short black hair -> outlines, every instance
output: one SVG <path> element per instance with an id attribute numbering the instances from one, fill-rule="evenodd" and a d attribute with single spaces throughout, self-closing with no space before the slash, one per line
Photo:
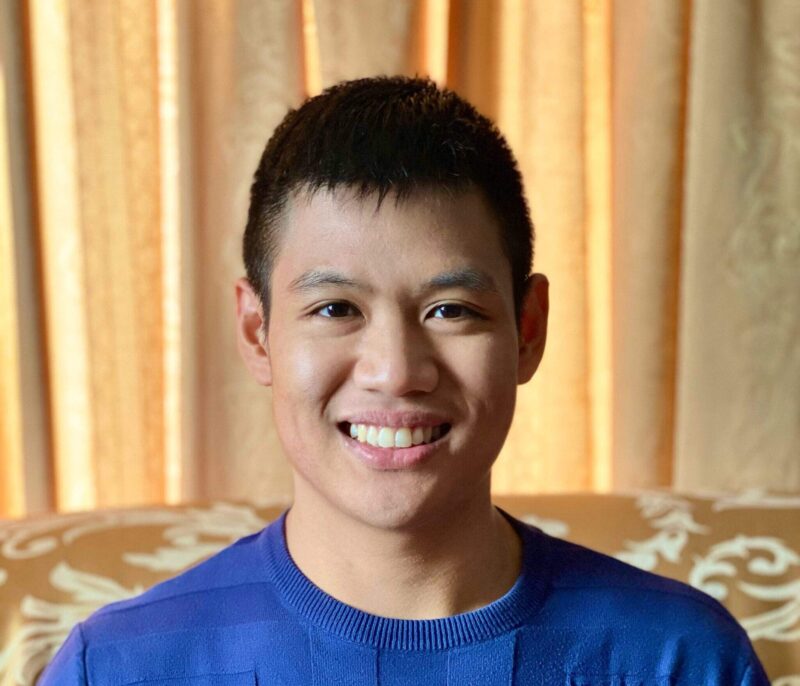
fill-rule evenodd
<path id="1" fill-rule="evenodd" d="M 288 201 L 296 192 L 305 191 L 311 194 L 323 188 L 331 191 L 343 187 L 356 191 L 360 197 L 377 196 L 378 206 L 390 192 L 398 202 L 418 191 L 455 191 L 480 190 L 499 224 L 502 246 L 511 266 L 516 321 L 519 328 L 522 305 L 533 260 L 533 229 L 516 160 L 498 128 L 459 95 L 424 78 L 382 76 L 342 82 L 305 101 L 298 109 L 290 110 L 269 139 L 254 176 L 243 243 L 243 257 L 248 280 L 261 299 L 266 327 L 269 321 L 271 273 L 279 250 L 279 225 Z"/>

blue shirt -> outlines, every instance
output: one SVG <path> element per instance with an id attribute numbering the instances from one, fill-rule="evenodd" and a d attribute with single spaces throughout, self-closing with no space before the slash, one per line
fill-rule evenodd
<path id="1" fill-rule="evenodd" d="M 40 680 L 40 686 L 102 685 L 217 686 L 375 686 L 467 686 L 769 686 L 766 676 L 744 631 L 719 602 L 687 585 L 645 572 L 605 555 L 550 536 L 507 515 L 523 541 L 522 571 L 513 587 L 502 597 L 479 610 L 436 620 L 404 620 L 375 616 L 341 603 L 314 585 L 296 566 L 288 553 L 284 532 L 285 514 L 258 534 L 246 537 L 199 565 L 133 599 L 108 605 L 75 628 Z"/>

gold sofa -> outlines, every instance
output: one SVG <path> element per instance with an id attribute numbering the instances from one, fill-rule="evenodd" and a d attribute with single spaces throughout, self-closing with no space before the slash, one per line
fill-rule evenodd
<path id="1" fill-rule="evenodd" d="M 689 496 L 660 491 L 621 495 L 554 495 L 496 498 L 497 505 L 550 533 L 617 557 L 632 564 L 686 582 L 716 597 L 735 615 L 748 632 L 774 686 L 800 686 L 800 495 L 771 495 L 756 491 L 716 496 Z M 27 686 L 32 684 L 74 624 L 104 604 L 130 597 L 196 563 L 239 538 L 261 529 L 287 506 L 283 503 L 250 503 L 217 502 L 198 505 L 107 510 L 0 522 L 0 686 Z"/>

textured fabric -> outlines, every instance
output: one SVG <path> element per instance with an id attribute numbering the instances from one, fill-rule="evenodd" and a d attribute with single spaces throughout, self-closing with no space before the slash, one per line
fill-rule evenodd
<path id="1" fill-rule="evenodd" d="M 354 686 L 408 684 L 559 684 L 579 686 L 698 686 L 767 685 L 768 681 L 743 630 L 717 601 L 683 584 L 653 575 L 591 550 L 554 538 L 507 515 L 523 540 L 523 568 L 514 586 L 502 597 L 477 611 L 435 620 L 404 620 L 378 617 L 343 604 L 313 585 L 291 561 L 284 538 L 285 514 L 261 532 L 245 538 L 181 576 L 158 585 L 141 596 L 106 607 L 76 627 L 39 683 L 43 685 L 206 684 L 350 684 Z"/>

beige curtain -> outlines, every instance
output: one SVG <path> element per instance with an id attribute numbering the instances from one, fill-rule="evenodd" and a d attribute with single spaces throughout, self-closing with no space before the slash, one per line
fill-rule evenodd
<path id="1" fill-rule="evenodd" d="M 648 0 L 366 0 L 112 0 L 7 0 L 0 10 L 0 515 L 224 497 L 269 501 L 289 496 L 292 481 L 271 422 L 271 394 L 250 380 L 236 356 L 232 281 L 241 274 L 240 245 L 251 176 L 264 143 L 287 109 L 339 79 L 382 73 L 424 73 L 464 94 L 498 122 L 519 157 L 537 230 L 536 268 L 551 277 L 552 319 L 544 364 L 532 383 L 521 388 L 514 426 L 494 472 L 497 493 L 661 487 L 696 490 L 749 488 L 800 490 L 800 42 L 800 5 L 792 0 Z"/>

